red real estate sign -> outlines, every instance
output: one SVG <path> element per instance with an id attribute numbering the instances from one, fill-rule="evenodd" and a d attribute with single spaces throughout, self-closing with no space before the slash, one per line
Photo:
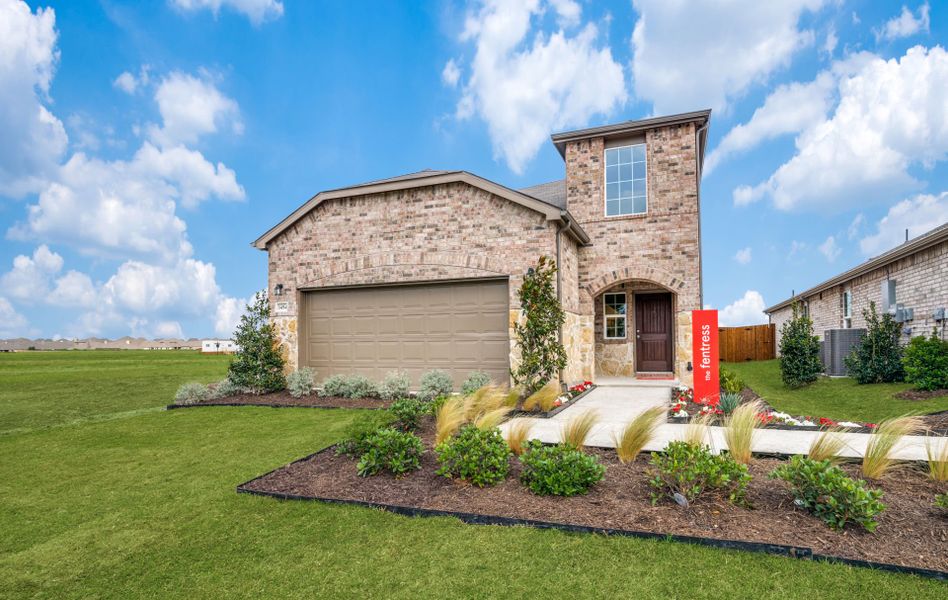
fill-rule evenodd
<path id="1" fill-rule="evenodd" d="M 719 379 L 718 310 L 694 310 L 692 315 L 693 360 L 694 368 L 694 398 L 696 402 L 718 399 L 720 390 Z"/>

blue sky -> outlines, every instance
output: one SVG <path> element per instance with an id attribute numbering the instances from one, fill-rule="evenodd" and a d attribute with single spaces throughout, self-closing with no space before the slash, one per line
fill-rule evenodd
<path id="1" fill-rule="evenodd" d="M 943 47 L 948 28 L 945 6 L 938 3 L 800 0 L 766 4 L 753 0 L 670 2 L 666 0 L 401 3 L 326 3 L 286 0 L 172 0 L 133 4 L 110 1 L 28 2 L 0 0 L 0 317 L 0 336 L 224 335 L 230 330 L 246 298 L 266 284 L 265 254 L 249 247 L 252 240 L 319 190 L 426 168 L 465 169 L 515 188 L 562 178 L 564 164 L 547 137 L 553 131 L 704 108 L 714 109 L 702 200 L 704 299 L 730 324 L 759 322 L 763 308 L 896 244 L 948 220 L 948 54 Z"/>

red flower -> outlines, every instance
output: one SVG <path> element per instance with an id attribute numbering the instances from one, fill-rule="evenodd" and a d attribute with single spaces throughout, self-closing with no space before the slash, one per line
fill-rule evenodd
<path id="1" fill-rule="evenodd" d="M 586 386 L 592 386 L 593 384 L 593 382 L 591 381 L 585 381 L 582 383 Z"/>
<path id="2" fill-rule="evenodd" d="M 866 422 L 865 427 L 872 429 L 876 428 L 877 426 L 877 424 L 873 423 L 867 423 Z"/>
<path id="3" fill-rule="evenodd" d="M 820 426 L 836 426 L 837 424 L 836 422 L 830 419 L 821 417 L 818 422 L 819 422 Z"/>

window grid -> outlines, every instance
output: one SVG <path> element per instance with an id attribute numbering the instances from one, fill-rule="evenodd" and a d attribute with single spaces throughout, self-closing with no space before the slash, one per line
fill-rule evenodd
<path id="1" fill-rule="evenodd" d="M 608 293 L 603 295 L 604 339 L 626 339 L 627 307 L 626 292 L 620 292 L 618 293 Z"/>
<path id="2" fill-rule="evenodd" d="M 605 202 L 605 216 L 620 216 L 647 213 L 647 176 L 645 143 L 605 149 L 605 181 L 606 185 Z"/>

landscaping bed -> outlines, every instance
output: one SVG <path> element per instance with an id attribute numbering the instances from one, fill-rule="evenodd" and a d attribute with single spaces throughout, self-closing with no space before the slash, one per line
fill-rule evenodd
<path id="1" fill-rule="evenodd" d="M 784 461 L 762 458 L 751 461 L 747 498 L 753 508 L 749 509 L 703 497 L 686 509 L 668 501 L 651 506 L 647 455 L 641 455 L 629 464 L 621 464 L 612 450 L 589 449 L 607 467 L 605 478 L 584 495 L 570 497 L 536 496 L 518 482 L 520 461 L 511 457 L 509 477 L 494 487 L 481 488 L 437 475 L 438 463 L 432 449 L 433 423 L 426 417 L 419 432 L 425 447 L 420 469 L 398 478 L 385 474 L 364 478 L 357 475 L 355 459 L 335 455 L 332 447 L 278 469 L 240 486 L 238 491 L 337 502 L 360 502 L 526 520 L 605 529 L 804 547 L 815 553 L 855 560 L 889 563 L 906 567 L 948 571 L 948 518 L 931 503 L 937 493 L 945 493 L 946 484 L 934 482 L 918 471 L 903 469 L 871 484 L 883 490 L 886 509 L 880 516 L 874 534 L 853 527 L 835 533 L 816 517 L 796 507 L 786 485 L 766 476 Z M 846 472 L 858 477 L 858 468 L 845 466 Z"/>
<path id="2" fill-rule="evenodd" d="M 578 400 L 592 392 L 597 386 L 591 382 L 585 382 L 569 388 L 566 394 L 565 394 L 555 401 L 553 406 L 550 411 L 534 410 L 518 410 L 511 412 L 512 416 L 524 416 L 534 418 L 542 418 L 547 419 L 552 417 L 574 404 Z"/>
<path id="3" fill-rule="evenodd" d="M 288 391 L 282 390 L 277 392 L 256 395 L 252 394 L 240 394 L 217 399 L 209 399 L 192 404 L 172 404 L 167 406 L 168 409 L 175 409 L 205 406 L 256 406 L 273 407 L 332 408 L 367 409 L 378 409 L 387 408 L 392 402 L 370 397 L 362 398 L 350 398 L 334 396 L 324 396 L 312 394 L 297 398 L 292 396 Z"/>

